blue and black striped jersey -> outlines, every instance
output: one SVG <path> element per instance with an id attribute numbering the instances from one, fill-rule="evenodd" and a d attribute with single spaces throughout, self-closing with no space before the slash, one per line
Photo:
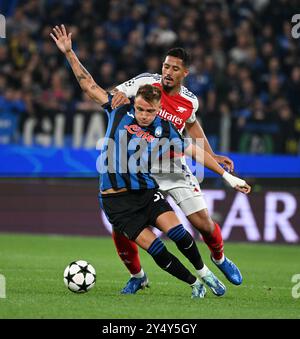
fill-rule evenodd
<path id="1" fill-rule="evenodd" d="M 112 111 L 110 104 L 111 100 L 111 96 L 109 96 L 109 102 L 103 106 L 108 116 L 108 125 L 104 141 L 101 150 L 101 154 L 97 162 L 97 168 L 100 174 L 100 190 L 103 191 L 112 188 L 116 189 L 125 188 L 134 190 L 158 188 L 158 185 L 155 180 L 151 175 L 151 168 L 154 162 L 165 154 L 169 152 L 182 155 L 184 148 L 184 141 L 181 136 L 171 122 L 163 120 L 157 116 L 149 126 L 145 127 L 140 127 L 135 118 L 134 104 L 124 105 Z"/>

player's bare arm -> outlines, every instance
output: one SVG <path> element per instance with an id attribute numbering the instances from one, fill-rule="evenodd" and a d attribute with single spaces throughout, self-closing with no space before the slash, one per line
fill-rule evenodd
<path id="1" fill-rule="evenodd" d="M 52 33 L 50 35 L 55 42 L 60 51 L 65 54 L 68 61 L 79 84 L 84 92 L 88 94 L 91 99 L 98 103 L 102 105 L 108 101 L 108 96 L 107 92 L 98 85 L 88 71 L 84 67 L 80 62 L 75 53 L 72 49 L 72 38 L 71 40 L 72 33 L 67 33 L 65 26 L 61 25 L 62 26 L 55 26 Z"/>
<path id="2" fill-rule="evenodd" d="M 200 148 L 199 146 L 191 144 L 185 151 L 187 155 L 191 156 L 194 159 L 199 163 L 200 163 L 209 169 L 222 176 L 230 185 L 232 187 L 241 192 L 247 194 L 251 192 L 251 188 L 246 182 L 246 181 L 232 175 L 225 171 L 211 155 L 206 151 Z"/>
<path id="3" fill-rule="evenodd" d="M 229 158 L 225 156 L 215 154 L 212 149 L 202 128 L 198 121 L 196 120 L 195 122 L 191 123 L 186 123 L 186 128 L 189 134 L 194 140 L 198 138 L 202 138 L 204 141 L 204 149 L 220 164 L 224 165 L 224 166 L 228 171 L 233 172 L 234 168 L 234 162 Z"/>

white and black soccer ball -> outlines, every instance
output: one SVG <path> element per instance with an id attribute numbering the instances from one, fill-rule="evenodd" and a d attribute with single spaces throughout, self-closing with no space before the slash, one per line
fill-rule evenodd
<path id="1" fill-rule="evenodd" d="M 67 288 L 73 292 L 80 293 L 84 293 L 88 291 L 95 285 L 96 279 L 96 272 L 94 268 L 91 264 L 86 261 L 82 260 L 78 260 L 69 264 L 66 268 L 64 272 L 64 282 Z"/>

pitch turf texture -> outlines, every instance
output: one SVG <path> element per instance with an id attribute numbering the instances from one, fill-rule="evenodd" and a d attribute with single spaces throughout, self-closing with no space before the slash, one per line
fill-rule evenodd
<path id="1" fill-rule="evenodd" d="M 0 238 L 0 273 L 6 278 L 6 298 L 0 298 L 0 318 L 74 318 L 139 319 L 191 319 L 214 318 L 300 318 L 300 298 L 292 298 L 292 276 L 299 273 L 300 246 L 245 244 L 226 244 L 226 252 L 229 258 L 233 258 L 243 273 L 244 281 L 242 285 L 237 287 L 230 284 L 210 261 L 208 251 L 203 243 L 198 243 L 204 259 L 208 265 L 227 286 L 227 293 L 222 297 L 216 297 L 209 291 L 204 299 L 192 300 L 190 287 L 158 268 L 148 254 L 141 251 L 142 262 L 151 282 L 151 288 L 139 292 L 135 295 L 120 295 L 120 291 L 128 277 L 127 273 L 115 253 L 111 238 L 62 237 L 64 236 L 37 236 L 2 234 Z M 69 291 L 63 284 L 63 272 L 68 263 L 78 259 L 83 259 L 91 262 L 97 272 L 97 281 L 95 287 L 86 294 L 76 294 Z M 167 242 L 168 248 L 179 257 L 192 269 L 190 265 L 171 242 Z"/>

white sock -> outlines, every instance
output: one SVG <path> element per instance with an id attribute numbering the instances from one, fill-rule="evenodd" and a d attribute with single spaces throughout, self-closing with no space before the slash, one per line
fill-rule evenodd
<path id="1" fill-rule="evenodd" d="M 131 274 L 131 277 L 139 278 L 143 278 L 145 274 L 142 268 L 141 267 L 141 271 L 139 273 L 135 274 Z"/>
<path id="2" fill-rule="evenodd" d="M 225 258 L 224 254 L 223 254 L 221 259 L 218 260 L 213 258 L 212 256 L 212 260 L 218 265 L 222 264 L 224 262 Z"/>
<path id="3" fill-rule="evenodd" d="M 205 276 L 206 276 L 209 271 L 208 267 L 204 264 L 203 268 L 199 270 L 197 270 L 197 272 L 200 277 L 201 278 Z"/>

